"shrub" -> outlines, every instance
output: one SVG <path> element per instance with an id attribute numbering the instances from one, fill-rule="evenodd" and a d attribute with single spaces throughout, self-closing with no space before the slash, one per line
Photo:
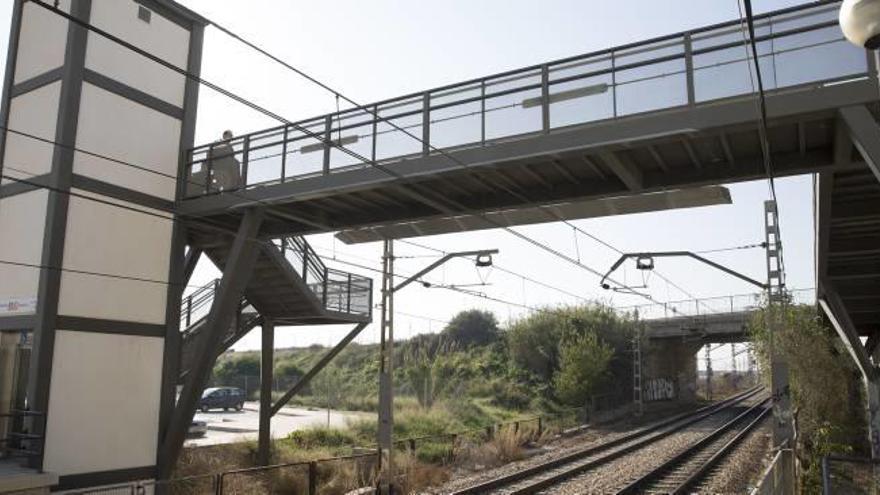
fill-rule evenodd
<path id="1" fill-rule="evenodd" d="M 320 447 L 327 447 L 331 448 L 342 447 L 351 447 L 358 443 L 357 437 L 351 431 L 335 428 L 315 427 L 301 430 L 297 430 L 290 433 L 287 438 L 291 442 L 295 445 L 304 449 L 310 449 Z"/>

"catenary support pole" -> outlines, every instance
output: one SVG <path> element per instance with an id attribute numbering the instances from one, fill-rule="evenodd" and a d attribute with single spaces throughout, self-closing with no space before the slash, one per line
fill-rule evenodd
<path id="1" fill-rule="evenodd" d="M 271 425 L 272 409 L 272 394 L 274 351 L 274 323 L 270 318 L 265 318 L 262 327 L 262 342 L 260 388 L 259 427 L 258 452 L 258 464 L 264 466 L 270 464 Z"/>
<path id="2" fill-rule="evenodd" d="M 393 297 L 394 289 L 393 284 L 394 276 L 393 267 L 394 257 L 392 240 L 387 239 L 383 241 L 383 261 L 381 317 L 380 354 L 380 374 L 379 379 L 380 393 L 378 438 L 380 473 L 380 494 L 385 495 L 392 493 L 394 481 L 393 450 L 393 439 L 392 435 L 393 419 Z"/>
<path id="3" fill-rule="evenodd" d="M 786 306 L 784 265 L 782 259 L 782 244 L 780 236 L 776 203 L 769 200 L 764 202 L 767 281 L 767 310 L 765 315 L 768 334 L 770 362 L 771 396 L 773 407 L 773 446 L 778 448 L 790 441 L 793 435 L 790 394 L 787 364 L 775 347 L 776 336 L 782 327 Z"/>
<path id="4" fill-rule="evenodd" d="M 706 343 L 705 350 L 706 372 L 706 396 L 707 400 L 712 400 L 712 376 L 713 374 L 711 356 L 711 345 Z"/>

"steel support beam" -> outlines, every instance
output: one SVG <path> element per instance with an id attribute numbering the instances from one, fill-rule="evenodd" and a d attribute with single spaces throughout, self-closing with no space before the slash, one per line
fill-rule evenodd
<path id="1" fill-rule="evenodd" d="M 245 212 L 233 242 L 229 258 L 205 324 L 205 334 L 195 354 L 198 358 L 188 375 L 172 416 L 170 425 L 163 442 L 159 475 L 160 479 L 167 479 L 179 455 L 200 396 L 214 364 L 226 330 L 232 324 L 239 308 L 239 303 L 249 280 L 260 250 L 257 239 L 264 215 L 263 209 L 250 209 Z"/>
<path id="2" fill-rule="evenodd" d="M 276 414 L 300 391 L 309 383 L 311 379 L 325 367 L 343 349 L 368 325 L 367 321 L 359 324 L 347 335 L 302 377 L 270 408 L 270 417 Z"/>
<path id="3" fill-rule="evenodd" d="M 862 374 L 866 394 L 867 416 L 872 459 L 880 459 L 880 371 L 872 363 L 868 352 L 862 344 L 855 327 L 833 283 L 826 279 L 821 286 L 823 296 L 819 300 L 820 305 Z"/>
<path id="4" fill-rule="evenodd" d="M 848 129 L 853 142 L 878 181 L 880 181 L 880 126 L 865 105 L 840 108 L 840 114 Z"/>
<path id="5" fill-rule="evenodd" d="M 263 466 L 270 465 L 270 453 L 271 433 L 270 426 L 272 414 L 272 396 L 274 349 L 274 321 L 269 318 L 264 318 L 262 329 L 261 367 L 260 384 L 259 428 L 258 445 L 258 464 Z"/>
<path id="6" fill-rule="evenodd" d="M 190 247 L 185 256 L 183 271 L 183 283 L 184 285 L 188 284 L 201 256 L 202 252 L 201 248 Z"/>
<path id="7" fill-rule="evenodd" d="M 637 191 L 643 189 L 643 174 L 637 167 L 630 163 L 624 161 L 616 152 L 606 151 L 599 154 L 606 166 L 612 170 L 612 171 L 630 191 Z"/>

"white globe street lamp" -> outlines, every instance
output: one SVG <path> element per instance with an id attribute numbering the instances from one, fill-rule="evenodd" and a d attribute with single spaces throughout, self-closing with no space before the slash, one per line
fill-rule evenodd
<path id="1" fill-rule="evenodd" d="M 880 0 L 844 0 L 839 11 L 839 23 L 845 37 L 853 44 L 871 50 L 880 49 Z"/>

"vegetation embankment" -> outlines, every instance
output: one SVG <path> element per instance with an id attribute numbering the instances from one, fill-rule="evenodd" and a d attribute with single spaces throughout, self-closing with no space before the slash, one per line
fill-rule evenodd
<path id="1" fill-rule="evenodd" d="M 754 316 L 750 328 L 761 370 L 769 370 L 771 349 L 768 319 L 774 317 L 773 349 L 789 367 L 789 386 L 795 432 L 795 453 L 803 493 L 821 493 L 821 460 L 824 455 L 839 454 L 870 456 L 867 442 L 863 387 L 859 373 L 836 334 L 825 322 L 815 306 L 801 305 L 788 305 L 771 309 L 765 304 Z M 764 376 L 765 380 L 769 388 L 769 376 Z"/>
<path id="2" fill-rule="evenodd" d="M 523 423 L 521 428 L 505 428 L 498 432 L 486 432 L 486 426 L 584 406 L 594 396 L 625 400 L 620 391 L 632 390 L 632 354 L 629 348 L 639 322 L 600 305 L 557 308 L 537 312 L 502 329 L 490 312 L 472 310 L 458 313 L 440 334 L 423 334 L 398 343 L 395 349 L 396 372 L 394 433 L 397 439 L 433 437 L 419 441 L 408 459 L 411 469 L 419 469 L 421 482 L 434 482 L 449 472 L 437 467 L 454 463 L 484 466 L 518 457 L 522 444 L 539 439 L 536 422 Z M 301 406 L 368 411 L 377 411 L 378 346 L 351 344 L 290 403 Z M 374 419 L 353 420 L 345 429 L 314 428 L 296 432 L 274 443 L 273 462 L 294 462 L 356 453 L 375 444 L 377 426 Z M 214 385 L 246 386 L 254 394 L 259 386 L 259 352 L 232 352 L 221 357 L 214 370 Z M 255 446 L 249 443 L 228 447 L 223 454 L 201 455 L 191 451 L 177 470 L 181 476 L 253 465 Z M 328 351 L 322 346 L 277 350 L 274 366 L 279 396 Z M 453 440 L 442 435 L 456 432 L 472 432 Z M 348 472 L 348 481 L 356 472 Z"/>

